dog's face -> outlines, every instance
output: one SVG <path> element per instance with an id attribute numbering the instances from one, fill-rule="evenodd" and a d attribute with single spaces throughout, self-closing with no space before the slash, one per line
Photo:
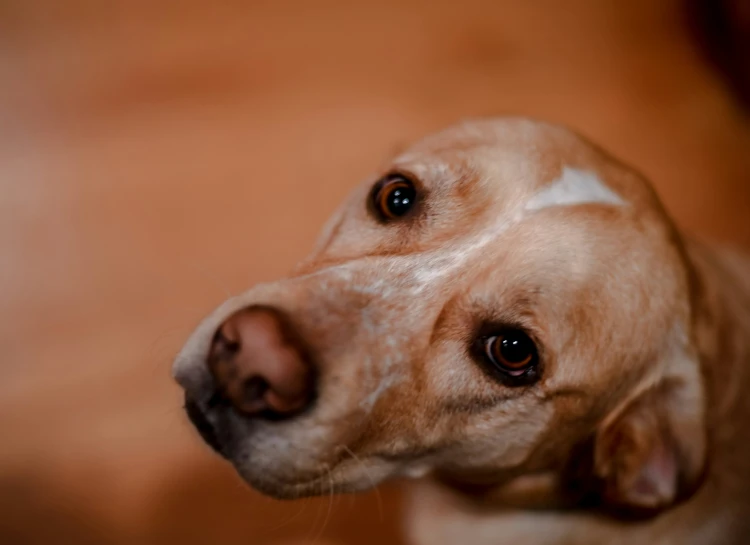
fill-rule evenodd
<path id="1" fill-rule="evenodd" d="M 358 188 L 331 219 L 311 256 L 289 278 L 256 287 L 226 302 L 197 329 L 176 361 L 174 372 L 204 433 L 250 484 L 271 496 L 289 497 L 369 488 L 389 477 L 439 471 L 481 481 L 562 469 L 577 446 L 594 437 L 596 470 L 616 494 L 626 492 L 652 506 L 673 500 L 680 482 L 698 474 L 703 449 L 683 448 L 686 435 L 699 446 L 702 405 L 692 344 L 688 276 L 672 230 L 651 190 L 640 178 L 566 130 L 527 121 L 509 120 L 466 123 L 425 139 L 395 159 L 372 180 Z M 246 308 L 271 309 L 293 335 L 296 356 L 288 356 L 283 342 L 254 343 L 254 360 L 305 360 L 305 365 L 278 363 L 313 384 L 315 394 L 283 415 L 243 409 L 242 388 L 228 383 L 252 379 L 210 363 L 218 331 L 227 319 Z"/>

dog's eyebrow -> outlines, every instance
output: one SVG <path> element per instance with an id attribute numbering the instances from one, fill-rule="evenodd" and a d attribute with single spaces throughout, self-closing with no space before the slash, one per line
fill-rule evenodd
<path id="1" fill-rule="evenodd" d="M 533 211 L 555 206 L 570 206 L 588 203 L 598 203 L 619 206 L 627 204 L 620 196 L 604 184 L 602 180 L 594 173 L 570 167 L 564 167 L 561 176 L 532 197 L 525 206 L 526 210 Z"/>
<path id="2" fill-rule="evenodd" d="M 433 157 L 427 159 L 422 153 L 411 152 L 407 152 L 393 159 L 392 165 L 396 170 L 401 169 L 412 174 L 417 177 L 422 181 L 449 176 L 452 170 L 448 163 L 439 160 Z"/>

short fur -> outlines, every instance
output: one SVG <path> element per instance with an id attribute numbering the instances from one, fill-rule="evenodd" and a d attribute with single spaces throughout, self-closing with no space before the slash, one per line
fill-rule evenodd
<path id="1" fill-rule="evenodd" d="M 750 347 L 750 266 L 745 258 L 688 240 L 677 232 L 646 180 L 567 129 L 521 119 L 471 121 L 428 137 L 388 163 L 333 215 L 313 252 L 289 278 L 256 287 L 226 302 L 196 330 L 175 363 L 175 377 L 204 409 L 214 387 L 205 363 L 211 338 L 221 322 L 237 309 L 256 304 L 273 305 L 288 315 L 314 358 L 320 380 L 315 404 L 301 416 L 280 422 L 243 418 L 223 406 L 207 412 L 228 457 L 249 484 L 274 497 L 292 498 L 329 491 L 365 490 L 390 477 L 415 476 L 408 519 L 409 536 L 415 544 L 690 544 L 745 543 L 750 535 L 750 446 L 744 429 L 750 418 L 748 363 Z M 533 385 L 510 387 L 497 380 L 469 350 L 479 326 L 489 323 L 518 325 L 530 332 L 539 345 L 541 378 Z M 421 195 L 412 215 L 389 223 L 380 222 L 367 205 L 373 181 L 395 171 L 416 181 Z"/>

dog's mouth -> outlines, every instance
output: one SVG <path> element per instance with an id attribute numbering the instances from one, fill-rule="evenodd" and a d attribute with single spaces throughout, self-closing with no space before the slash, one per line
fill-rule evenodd
<path id="1" fill-rule="evenodd" d="M 361 492 L 372 488 L 397 473 L 392 469 L 394 462 L 375 456 L 382 467 L 371 468 L 372 459 L 363 460 L 347 449 L 333 448 L 334 453 L 323 461 L 310 463 L 304 468 L 298 467 L 288 452 L 272 460 L 264 449 L 237 450 L 237 441 L 230 440 L 220 418 L 216 423 L 211 412 L 207 415 L 201 404 L 186 396 L 184 403 L 184 409 L 190 421 L 205 443 L 226 460 L 230 462 L 243 480 L 255 490 L 270 497 L 281 500 L 287 500 L 333 494 Z"/>
<path id="2" fill-rule="evenodd" d="M 190 399 L 186 397 L 184 405 L 185 410 L 189 419 L 197 430 L 204 441 L 215 451 L 222 456 L 226 458 L 227 456 L 218 437 L 216 430 L 211 422 L 207 418 L 204 413 L 196 403 Z"/>

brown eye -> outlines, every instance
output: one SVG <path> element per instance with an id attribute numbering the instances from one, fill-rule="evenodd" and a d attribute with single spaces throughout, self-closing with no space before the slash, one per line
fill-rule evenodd
<path id="1" fill-rule="evenodd" d="M 383 220 L 392 220 L 404 216 L 413 207 L 417 195 L 416 190 L 412 182 L 401 176 L 395 175 L 385 179 L 377 185 L 373 197 L 373 204 L 375 209 Z"/>
<path id="2" fill-rule="evenodd" d="M 484 349 L 486 357 L 501 371 L 515 377 L 522 376 L 537 363 L 538 356 L 535 344 L 527 334 L 519 330 L 508 330 L 497 335 L 486 338 L 484 342 Z"/>

